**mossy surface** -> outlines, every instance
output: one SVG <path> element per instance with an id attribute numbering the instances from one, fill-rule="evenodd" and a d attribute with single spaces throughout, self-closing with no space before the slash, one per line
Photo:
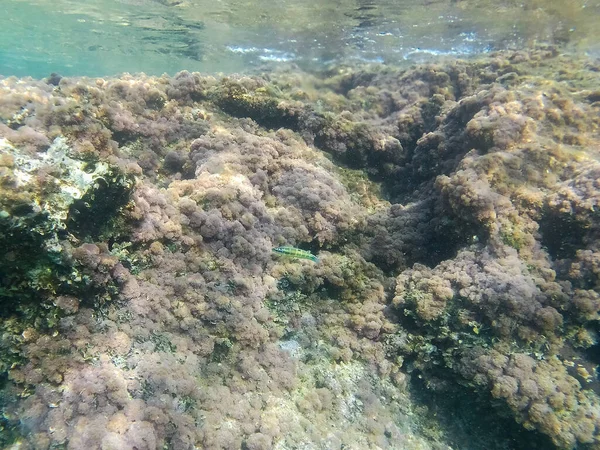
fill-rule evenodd
<path id="1" fill-rule="evenodd" d="M 599 72 L 576 58 L 569 62 L 581 72 L 569 87 L 546 76 L 567 59 L 550 47 L 530 52 L 499 52 L 481 59 L 400 69 L 368 66 L 312 75 L 291 71 L 219 79 L 185 71 L 173 77 L 126 76 L 103 80 L 59 80 L 59 85 L 8 80 L 0 85 L 15 100 L 1 107 L 0 184 L 0 241 L 9 253 L 0 265 L 4 273 L 0 369 L 8 373 L 1 407 L 9 427 L 17 424 L 19 415 L 31 417 L 31 433 L 21 438 L 33 447 L 83 446 L 90 435 L 96 445 L 119 448 L 297 448 L 303 445 L 372 448 L 461 448 L 474 432 L 484 435 L 473 448 L 523 448 L 569 448 L 598 444 L 598 385 L 594 371 L 598 363 L 598 160 L 589 150 L 598 143 L 598 114 L 591 82 Z M 293 246 L 318 254 L 318 261 L 280 259 L 271 252 L 275 246 Z"/>

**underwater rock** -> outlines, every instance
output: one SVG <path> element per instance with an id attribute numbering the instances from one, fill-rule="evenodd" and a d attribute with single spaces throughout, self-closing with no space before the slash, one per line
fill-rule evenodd
<path id="1" fill-rule="evenodd" d="M 0 153 L 3 189 L 0 193 L 0 241 L 5 255 L 1 263 L 1 273 L 0 288 L 4 314 L 7 315 L 16 308 L 24 308 L 18 304 L 26 299 L 42 302 L 45 296 L 81 292 L 87 289 L 85 281 L 72 263 L 72 247 L 85 240 L 96 239 L 103 233 L 111 234 L 111 220 L 118 215 L 128 201 L 134 180 L 115 165 L 97 161 L 86 161 L 72 157 L 72 150 L 64 137 L 58 136 L 46 150 L 37 152 L 18 148 L 5 139 L 0 140 Z"/>
<path id="2" fill-rule="evenodd" d="M 60 78 L 56 85 L 34 80 L 1 79 L 0 231 L 7 254 L 2 263 L 5 309 L 0 344 L 4 381 L 0 405 L 6 445 L 131 448 L 296 448 L 301 445 L 358 448 L 460 448 L 464 441 L 476 448 L 569 448 L 600 445 L 598 407 L 599 234 L 597 224 L 598 102 L 592 101 L 599 74 L 582 59 L 561 55 L 552 47 L 528 52 L 497 52 L 484 58 L 403 69 L 379 66 L 348 68 L 317 75 L 291 70 L 260 75 L 217 78 L 189 72 L 159 77 L 141 75 L 99 79 Z M 271 248 L 292 246 L 315 256 L 316 261 L 274 258 Z M 551 80 L 557 67 L 581 71 L 573 86 Z"/>

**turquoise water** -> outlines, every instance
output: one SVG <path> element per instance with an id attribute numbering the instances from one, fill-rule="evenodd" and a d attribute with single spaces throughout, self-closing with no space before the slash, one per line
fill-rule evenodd
<path id="1" fill-rule="evenodd" d="M 537 42 L 570 42 L 589 51 L 598 41 L 599 3 L 586 1 L 488 2 L 480 0 L 464 1 L 378 1 L 368 0 L 324 2 L 298 1 L 128 0 L 98 0 L 82 2 L 70 0 L 4 0 L 0 28 L 0 74 L 41 77 L 49 74 L 105 76 L 123 72 L 174 73 L 182 69 L 218 72 L 240 71 L 269 62 L 294 62 L 307 66 L 336 62 L 374 62 L 397 63 L 435 58 L 441 55 L 466 56 L 498 49 L 527 47 Z"/>

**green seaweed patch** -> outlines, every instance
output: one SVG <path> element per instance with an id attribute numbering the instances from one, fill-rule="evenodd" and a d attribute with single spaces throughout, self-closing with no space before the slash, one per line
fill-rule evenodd
<path id="1" fill-rule="evenodd" d="M 12 146 L 8 141 L 0 139 L 0 153 L 13 162 L 7 182 L 12 189 L 0 192 L 0 246 L 5 253 L 0 261 L 0 302 L 3 316 L 10 315 L 16 310 L 16 306 L 22 302 L 41 303 L 50 295 L 89 293 L 89 274 L 72 259 L 72 246 L 99 239 L 123 240 L 122 236 L 129 233 L 126 224 L 115 220 L 121 214 L 128 203 L 135 180 L 118 168 L 102 162 L 87 162 L 71 157 L 72 152 L 63 137 L 57 137 L 45 153 L 31 154 Z M 17 199 L 10 195 L 14 191 L 24 195 Z M 115 291 L 116 286 L 106 286 L 107 291 Z"/>
<path id="2" fill-rule="evenodd" d="M 378 208 L 387 203 L 380 201 L 383 197 L 381 184 L 370 180 L 368 175 L 365 171 L 336 166 L 336 171 L 339 181 L 346 187 L 349 194 L 355 202 L 369 209 L 370 213 L 375 212 Z"/>
<path id="3" fill-rule="evenodd" d="M 512 226 L 504 226 L 500 229 L 499 234 L 501 239 L 504 244 L 510 246 L 518 251 L 527 246 L 528 235 Z"/>
<path id="4" fill-rule="evenodd" d="M 447 297 L 442 302 L 433 294 L 417 288 L 407 288 L 402 298 L 401 314 L 410 321 L 404 323 L 408 329 L 417 330 L 422 334 L 436 340 L 439 339 L 462 344 L 469 346 L 476 345 L 487 347 L 495 340 L 490 326 L 484 322 L 482 318 L 470 311 L 466 301 L 459 296 Z"/>
<path id="5" fill-rule="evenodd" d="M 63 259 L 63 247 L 57 239 L 57 231 L 53 229 L 54 224 L 47 220 L 46 214 L 38 214 L 26 218 L 15 220 L 10 217 L 0 217 L 0 246 L 3 250 L 4 254 L 0 262 L 0 303 L 2 307 L 0 314 L 5 315 L 14 309 L 15 303 L 30 300 L 52 294 L 63 293 L 69 285 L 76 283 L 77 279 L 70 264 Z"/>
<path id="6" fill-rule="evenodd" d="M 436 306 L 432 295 L 417 288 L 407 289 L 402 296 L 401 305 L 398 309 L 399 317 L 403 326 L 396 334 L 386 337 L 386 346 L 388 354 L 394 355 L 399 354 L 405 357 L 410 367 L 425 371 L 431 371 L 438 372 L 445 369 L 453 370 L 459 354 L 470 348 L 488 348 L 498 341 L 490 326 L 467 309 L 464 301 L 459 297 L 448 298 L 440 308 L 436 308 L 432 312 L 424 313 L 423 308 Z M 448 372 L 443 376 L 452 376 Z M 395 304 L 400 300 L 395 299 Z"/>
<path id="7" fill-rule="evenodd" d="M 124 242 L 119 242 L 113 243 L 110 252 L 110 254 L 117 257 L 124 267 L 126 267 L 132 275 L 138 275 L 143 271 L 153 266 L 153 263 L 149 254 L 138 251 L 141 246 L 128 241 Z"/>
<path id="8" fill-rule="evenodd" d="M 143 337 L 139 336 L 136 338 L 136 342 L 141 343 L 150 342 L 154 344 L 154 349 L 153 351 L 157 352 L 176 353 L 177 349 L 176 345 L 172 343 L 167 333 L 163 333 L 152 331 L 148 337 Z"/>
<path id="9" fill-rule="evenodd" d="M 90 189 L 81 199 L 77 200 L 70 206 L 66 223 L 67 230 L 80 239 L 103 240 L 114 234 L 114 230 L 126 228 L 126 224 L 116 218 L 123 218 L 121 214 L 130 201 L 131 193 L 135 184 L 135 177 L 125 174 L 117 168 L 111 167 L 100 177 L 96 181 L 94 189 Z"/>
<path id="10" fill-rule="evenodd" d="M 277 283 L 278 292 L 275 296 L 268 298 L 272 305 L 278 305 L 286 309 L 290 307 L 296 310 L 295 306 L 305 302 L 309 297 L 301 288 L 286 276 L 279 279 Z"/>
<path id="11" fill-rule="evenodd" d="M 22 436 L 23 428 L 17 415 L 10 411 L 10 405 L 17 402 L 19 399 L 17 393 L 8 387 L 6 383 L 8 374 L 4 373 L 0 377 L 0 447 L 5 449 L 10 448 L 20 448 L 19 441 Z"/>
<path id="12" fill-rule="evenodd" d="M 185 395 L 183 396 L 182 396 L 178 399 L 176 408 L 177 410 L 182 412 L 187 413 L 196 409 L 196 405 L 197 403 L 195 399 L 191 396 L 189 395 Z M 168 448 L 172 448 L 170 445 Z"/>
<path id="13" fill-rule="evenodd" d="M 11 189 L 0 190 L 0 247 L 4 250 L 0 262 L 0 332 L 3 336 L 0 342 L 0 372 L 27 363 L 22 356 L 23 332 L 53 334 L 57 332 L 61 319 L 77 310 L 82 301 L 97 309 L 116 298 L 120 289 L 109 272 L 118 259 L 93 245 L 89 246 L 100 253 L 88 252 L 82 244 L 96 239 L 121 242 L 129 232 L 128 223 L 115 220 L 126 207 L 135 180 L 118 168 L 102 162 L 91 162 L 71 157 L 71 151 L 64 138 L 58 137 L 46 152 L 34 154 L 25 152 L 0 139 L 0 153 L 12 164 L 5 165 L 4 180 Z M 80 214 L 76 220 L 73 213 L 76 208 Z M 101 262 L 96 267 L 90 258 Z"/>
<path id="14" fill-rule="evenodd" d="M 0 374 L 6 374 L 9 369 L 25 364 L 26 360 L 23 356 L 20 348 L 23 332 L 25 331 L 26 327 L 23 322 L 13 317 L 4 319 L 0 323 Z"/>
<path id="15" fill-rule="evenodd" d="M 374 153 L 373 143 L 370 129 L 367 124 L 340 118 L 332 114 L 325 114 L 322 119 L 320 128 L 317 131 L 315 137 L 315 146 L 333 155 L 334 158 L 354 169 L 359 169 L 366 168 L 369 155 Z"/>
<path id="16" fill-rule="evenodd" d="M 311 301 L 309 295 L 301 291 L 296 284 L 291 281 L 288 277 L 284 276 L 278 280 L 277 285 L 278 290 L 266 298 L 263 305 L 271 312 L 274 324 L 279 327 L 285 329 L 290 323 L 293 317 L 301 315 L 302 311 L 310 307 Z"/>
<path id="17" fill-rule="evenodd" d="M 545 206 L 542 217 L 539 221 L 539 227 L 542 238 L 542 245 L 546 247 L 552 258 L 559 259 L 570 258 L 574 257 L 577 251 L 585 247 L 584 239 L 591 225 L 587 220 L 572 214 L 563 213 L 555 211 Z M 593 214 L 594 218 L 598 220 L 598 214 Z"/>
<path id="18" fill-rule="evenodd" d="M 270 128 L 279 128 L 284 127 L 294 129 L 298 129 L 298 119 L 297 115 L 291 113 L 285 106 L 281 97 L 281 92 L 274 86 L 264 86 L 253 90 L 245 87 L 233 80 L 225 80 L 213 95 L 213 100 L 215 104 L 225 112 L 236 117 L 248 117 L 254 120 L 261 125 Z"/>
<path id="19" fill-rule="evenodd" d="M 209 357 L 209 361 L 215 363 L 220 363 L 226 360 L 231 353 L 234 343 L 228 338 L 216 338 L 213 349 Z"/>
<path id="20" fill-rule="evenodd" d="M 142 400 L 147 401 L 151 399 L 155 396 L 155 389 L 154 385 L 150 381 L 146 379 L 142 379 L 141 381 L 140 379 L 140 389 L 139 396 Z"/>

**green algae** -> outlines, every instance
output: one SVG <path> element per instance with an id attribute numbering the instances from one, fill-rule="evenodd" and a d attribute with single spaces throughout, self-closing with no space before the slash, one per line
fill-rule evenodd
<path id="1" fill-rule="evenodd" d="M 101 162 L 92 163 L 72 158 L 65 139 L 57 138 L 51 147 L 43 154 L 32 157 L 12 146 L 6 141 L 1 143 L 0 150 L 3 154 L 12 156 L 14 167 L 9 167 L 11 174 L 5 182 L 15 190 L 4 190 L 0 196 L 0 205 L 4 212 L 0 218 L 0 244 L 6 253 L 1 263 L 2 277 L 0 291 L 4 298 L 15 296 L 33 298 L 50 294 L 55 295 L 86 290 L 84 277 L 69 259 L 69 248 L 78 242 L 88 242 L 99 238 L 123 234 L 125 226 L 122 222 L 117 226 L 120 213 L 127 203 L 135 180 L 117 168 Z M 53 172 L 42 179 L 40 173 L 49 166 Z M 46 185 L 53 185 L 54 189 L 42 189 Z"/>
<path id="2" fill-rule="evenodd" d="M 276 128 L 285 127 L 293 129 L 298 129 L 298 117 L 291 114 L 277 91 L 272 88 L 261 88 L 249 89 L 232 80 L 222 84 L 219 88 L 213 95 L 213 101 L 225 112 L 235 117 L 250 117 L 261 125 L 270 128 Z"/>

